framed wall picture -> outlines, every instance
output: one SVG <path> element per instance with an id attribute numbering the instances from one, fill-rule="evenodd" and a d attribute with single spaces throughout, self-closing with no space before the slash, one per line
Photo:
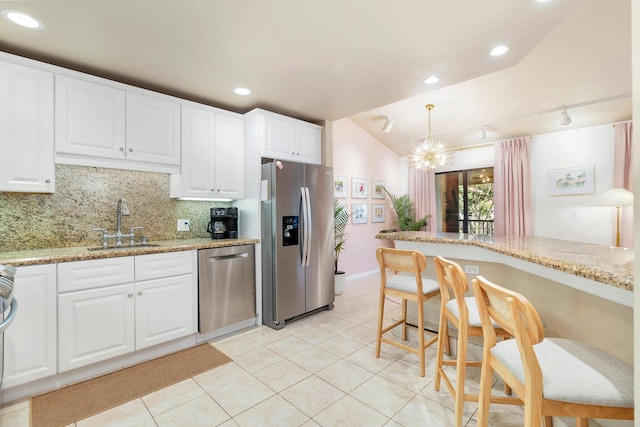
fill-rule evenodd
<path id="1" fill-rule="evenodd" d="M 374 203 L 372 204 L 371 205 L 371 222 L 385 222 L 387 219 L 387 206 L 382 204 Z"/>
<path id="2" fill-rule="evenodd" d="M 351 198 L 368 198 L 368 179 L 358 178 L 352 178 L 352 189 Z"/>
<path id="3" fill-rule="evenodd" d="M 386 205 L 382 204 L 372 204 L 372 223 L 384 223 L 386 220 Z"/>
<path id="4" fill-rule="evenodd" d="M 338 176 L 334 177 L 334 197 L 339 198 L 346 198 L 347 196 L 347 177 L 343 176 Z"/>
<path id="5" fill-rule="evenodd" d="M 548 172 L 549 195 L 565 195 L 588 194 L 593 194 L 595 189 L 594 165 L 586 165 L 588 166 L 573 167 L 569 168 L 551 169 Z"/>
<path id="6" fill-rule="evenodd" d="M 384 199 L 385 195 L 384 190 L 385 182 L 383 181 L 372 180 L 371 191 L 371 198 L 374 199 Z"/>
<path id="7" fill-rule="evenodd" d="M 353 203 L 352 206 L 352 224 L 366 224 L 368 221 L 368 204 L 364 203 Z"/>

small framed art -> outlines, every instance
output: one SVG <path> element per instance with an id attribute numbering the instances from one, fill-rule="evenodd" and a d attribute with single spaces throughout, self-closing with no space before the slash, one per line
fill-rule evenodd
<path id="1" fill-rule="evenodd" d="M 368 221 L 368 204 L 364 203 L 353 203 L 352 206 L 352 224 L 366 224 Z"/>
<path id="2" fill-rule="evenodd" d="M 382 223 L 386 221 L 386 206 L 383 204 L 372 204 L 372 223 Z"/>
<path id="3" fill-rule="evenodd" d="M 337 176 L 335 177 L 334 178 L 334 197 L 345 198 L 347 197 L 347 177 L 343 176 Z"/>
<path id="4" fill-rule="evenodd" d="M 594 177 L 594 165 L 589 165 L 585 166 L 556 169 L 549 169 L 548 173 L 549 179 L 549 194 L 553 196 L 558 195 L 593 194 L 595 182 Z"/>
<path id="5" fill-rule="evenodd" d="M 358 178 L 352 178 L 352 189 L 351 198 L 368 198 L 368 179 Z"/>
<path id="6" fill-rule="evenodd" d="M 385 182 L 383 181 L 372 180 L 371 190 L 371 198 L 374 199 L 384 199 L 385 197 L 384 190 Z"/>

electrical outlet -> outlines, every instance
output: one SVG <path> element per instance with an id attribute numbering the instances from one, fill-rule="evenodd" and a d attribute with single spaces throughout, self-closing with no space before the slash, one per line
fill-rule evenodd
<path id="1" fill-rule="evenodd" d="M 190 220 L 188 219 L 178 219 L 177 222 L 177 231 L 190 231 Z"/>
<path id="2" fill-rule="evenodd" d="M 476 275 L 480 273 L 479 266 L 469 265 L 465 265 L 464 268 L 465 273 L 472 274 L 476 274 Z"/>

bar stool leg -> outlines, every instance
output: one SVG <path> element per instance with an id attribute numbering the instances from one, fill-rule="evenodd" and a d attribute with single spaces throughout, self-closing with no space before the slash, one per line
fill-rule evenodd
<path id="1" fill-rule="evenodd" d="M 403 298 L 402 301 L 402 318 L 403 322 L 402 327 L 402 339 L 405 340 L 407 339 L 407 300 Z"/>
<path id="2" fill-rule="evenodd" d="M 462 427 L 462 420 L 464 400 L 466 372 L 467 346 L 467 342 L 468 332 L 465 325 L 458 325 L 457 351 L 456 360 L 456 374 L 455 397 L 455 405 L 456 427 Z"/>
<path id="3" fill-rule="evenodd" d="M 379 306 L 378 321 L 377 333 L 376 348 L 376 355 L 375 353 L 376 358 L 380 358 L 381 342 L 381 336 L 383 324 L 384 313 L 385 299 L 385 295 L 383 289 L 381 289 L 380 296 Z"/>
<path id="4" fill-rule="evenodd" d="M 419 352 L 420 360 L 420 374 L 423 378 L 425 375 L 425 343 L 424 320 L 424 309 L 423 302 L 420 298 L 417 302 L 418 314 L 418 330 L 419 346 L 420 354 Z M 405 316 L 405 322 L 407 321 Z"/>

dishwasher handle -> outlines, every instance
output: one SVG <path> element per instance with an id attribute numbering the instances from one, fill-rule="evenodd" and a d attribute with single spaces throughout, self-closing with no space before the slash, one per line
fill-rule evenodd
<path id="1" fill-rule="evenodd" d="M 232 259 L 242 258 L 246 258 L 250 255 L 246 252 L 242 253 L 234 254 L 227 255 L 211 256 L 209 258 L 209 262 L 213 262 Z"/>

